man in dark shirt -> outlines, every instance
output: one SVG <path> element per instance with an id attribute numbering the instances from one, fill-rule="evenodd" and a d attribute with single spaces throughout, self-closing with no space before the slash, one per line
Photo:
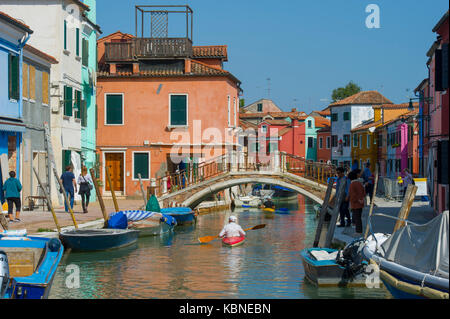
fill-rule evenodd
<path id="1" fill-rule="evenodd" d="M 62 174 L 60 178 L 64 188 L 66 192 L 66 194 L 70 202 L 71 209 L 73 210 L 74 200 L 74 195 L 77 190 L 77 186 L 75 178 L 75 176 L 72 171 L 72 166 L 66 166 L 66 171 Z M 65 207 L 65 211 L 69 213 L 69 210 L 65 201 L 64 200 Z"/>

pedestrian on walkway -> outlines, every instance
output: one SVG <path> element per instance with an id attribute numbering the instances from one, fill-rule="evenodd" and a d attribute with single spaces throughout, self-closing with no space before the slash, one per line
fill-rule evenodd
<path id="1" fill-rule="evenodd" d="M 82 199 L 82 203 L 83 213 L 86 214 L 88 213 L 88 208 L 90 199 L 91 191 L 92 187 L 93 189 L 93 182 L 91 177 L 88 173 L 86 166 L 82 166 L 81 173 L 79 177 L 78 178 L 77 182 L 80 186 L 79 187 L 79 195 L 80 195 Z"/>
<path id="2" fill-rule="evenodd" d="M 366 166 L 362 174 L 362 177 L 364 181 L 364 186 L 366 194 L 370 195 L 369 196 L 369 202 L 371 202 L 373 198 L 374 184 L 374 177 L 370 169 L 371 165 L 369 161 L 368 163 L 367 161 Z"/>
<path id="3" fill-rule="evenodd" d="M 415 183 L 413 177 L 410 173 L 409 169 L 407 168 L 405 168 L 402 172 L 402 178 L 403 184 L 402 182 L 403 192 L 403 198 L 405 197 L 407 188 L 411 184 L 415 185 Z"/>
<path id="4" fill-rule="evenodd" d="M 339 211 L 340 213 L 340 225 L 337 227 L 350 227 L 351 225 L 351 218 L 349 210 L 349 196 L 350 181 L 346 175 L 345 177 L 345 172 L 344 168 L 340 167 L 338 168 L 337 169 L 337 173 L 338 177 L 336 185 L 336 192 L 338 191 L 340 187 L 340 183 L 342 178 L 344 179 L 346 185 L 345 188 L 345 194 L 342 200 Z M 347 222 L 346 224 L 346 220 L 347 218 Z"/>
<path id="5" fill-rule="evenodd" d="M 9 174 L 10 178 L 4 183 L 2 191 L 5 192 L 4 198 L 6 198 L 8 206 L 8 210 L 9 222 L 20 222 L 21 201 L 20 197 L 20 193 L 22 189 L 22 186 L 20 182 L 16 177 L 16 173 L 12 170 Z M 14 220 L 13 216 L 13 205 L 17 206 L 16 207 L 16 215 Z"/>
<path id="6" fill-rule="evenodd" d="M 357 169 L 349 173 L 348 177 L 351 181 L 349 192 L 349 199 L 351 210 L 352 210 L 353 220 L 355 224 L 355 231 L 357 235 L 362 235 L 362 211 L 364 207 L 365 199 L 366 194 L 363 185 L 359 179 L 361 175 L 361 170 Z"/>
<path id="7" fill-rule="evenodd" d="M 75 178 L 75 176 L 72 171 L 73 171 L 73 169 L 71 165 L 70 165 L 66 167 L 66 171 L 61 175 L 60 179 L 62 183 L 67 196 L 70 202 L 71 209 L 73 210 L 74 200 L 74 195 L 77 190 L 77 186 Z M 67 204 L 64 200 L 65 210 L 67 212 L 69 212 L 69 207 L 68 209 Z"/>

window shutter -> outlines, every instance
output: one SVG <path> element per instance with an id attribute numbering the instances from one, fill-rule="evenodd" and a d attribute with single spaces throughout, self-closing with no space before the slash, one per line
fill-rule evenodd
<path id="1" fill-rule="evenodd" d="M 89 58 L 89 44 L 88 40 L 84 39 L 82 39 L 82 62 L 83 66 L 88 66 Z"/>
<path id="2" fill-rule="evenodd" d="M 80 29 L 78 28 L 76 28 L 76 56 L 79 56 L 80 54 Z"/>
<path id="3" fill-rule="evenodd" d="M 67 22 L 68 21 L 64 20 L 64 50 L 67 50 Z"/>
<path id="4" fill-rule="evenodd" d="M 20 95 L 19 88 L 19 57 L 11 54 L 9 56 L 8 70 L 9 76 L 9 99 L 19 100 L 19 93 Z"/>
<path id="5" fill-rule="evenodd" d="M 81 103 L 81 110 L 80 114 L 81 118 L 81 123 L 82 127 L 87 127 L 87 102 L 86 100 L 82 100 Z"/>
<path id="6" fill-rule="evenodd" d="M 77 109 L 75 117 L 78 119 L 81 119 L 81 92 L 77 90 L 75 90 L 75 108 Z"/>
<path id="7" fill-rule="evenodd" d="M 28 64 L 24 63 L 23 62 L 22 69 L 22 96 L 25 98 L 29 98 L 28 89 Z"/>
<path id="8" fill-rule="evenodd" d="M 106 120 L 106 124 L 113 125 L 123 124 L 123 106 L 122 95 L 112 94 L 108 95 L 107 94 L 106 108 L 107 116 Z"/>
<path id="9" fill-rule="evenodd" d="M 134 153 L 134 178 L 138 180 L 138 174 L 141 174 L 142 179 L 149 179 L 149 154 L 147 153 Z"/>
<path id="10" fill-rule="evenodd" d="M 30 65 L 29 68 L 29 89 L 30 93 L 29 97 L 30 99 L 35 101 L 36 99 L 36 80 L 35 82 L 36 76 L 36 70 L 34 66 Z"/>
<path id="11" fill-rule="evenodd" d="M 64 115 L 68 116 L 72 116 L 73 114 L 73 103 L 72 92 L 72 88 L 67 86 L 64 86 Z"/>
<path id="12" fill-rule="evenodd" d="M 49 73 L 46 72 L 42 72 L 42 91 L 43 103 L 49 105 Z"/>
<path id="13" fill-rule="evenodd" d="M 187 96 L 185 95 L 172 95 L 171 98 L 171 121 L 170 125 L 175 126 L 182 126 L 187 125 Z"/>

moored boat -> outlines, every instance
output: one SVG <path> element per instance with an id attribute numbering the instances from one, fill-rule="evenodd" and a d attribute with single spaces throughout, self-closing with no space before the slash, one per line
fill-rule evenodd
<path id="1" fill-rule="evenodd" d="M 258 207 L 262 202 L 261 198 L 257 196 L 250 195 L 248 196 L 238 196 L 234 199 L 234 203 L 235 207 L 239 207 L 248 208 Z"/>
<path id="2" fill-rule="evenodd" d="M 334 286 L 347 287 L 362 287 L 366 285 L 365 268 L 368 263 L 355 260 L 356 253 L 359 247 L 360 241 L 355 241 L 350 244 L 342 251 L 326 248 L 308 248 L 301 251 L 300 253 L 305 273 L 305 277 L 312 283 L 320 287 Z"/>
<path id="3" fill-rule="evenodd" d="M 177 223 L 175 218 L 161 214 L 161 213 L 134 210 L 122 212 L 127 217 L 128 225 L 128 229 L 139 230 L 139 237 L 158 236 L 171 232 Z"/>
<path id="4" fill-rule="evenodd" d="M 195 213 L 191 208 L 187 207 L 174 207 L 172 208 L 165 208 L 160 210 L 162 214 L 174 217 L 176 219 L 177 225 L 181 226 L 184 225 L 189 225 L 194 223 L 195 221 Z"/>
<path id="5" fill-rule="evenodd" d="M 15 299 L 46 299 L 48 297 L 57 268 L 63 255 L 64 249 L 59 239 L 53 238 L 53 239 L 28 236 L 25 233 L 20 236 L 10 236 L 11 232 L 0 233 L 0 298 Z"/>
<path id="6" fill-rule="evenodd" d="M 410 223 L 398 230 L 382 243 L 378 239 L 371 240 L 378 244 L 374 247 L 368 240 L 362 252 L 365 258 L 379 266 L 380 278 L 393 297 L 399 299 L 449 299 L 448 247 L 448 232 L 449 231 L 448 210 L 424 225 L 414 225 Z"/>
<path id="7" fill-rule="evenodd" d="M 67 248 L 70 248 L 75 251 L 99 251 L 103 250 L 116 249 L 130 245 L 131 245 L 137 242 L 139 231 L 128 229 L 88 229 L 82 230 L 78 229 L 78 230 L 65 231 L 60 233 L 60 239 Z"/>
<path id="8" fill-rule="evenodd" d="M 224 238 L 223 237 L 222 242 L 224 246 L 232 247 L 236 247 L 242 245 L 245 241 L 245 236 L 240 236 L 242 237 L 234 237 Z"/>

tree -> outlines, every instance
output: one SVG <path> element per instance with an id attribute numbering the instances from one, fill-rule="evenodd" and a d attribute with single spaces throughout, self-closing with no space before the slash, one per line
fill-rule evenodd
<path id="1" fill-rule="evenodd" d="M 333 102 L 336 102 L 358 93 L 361 91 L 361 87 L 360 87 L 356 84 L 354 82 L 350 81 L 345 87 L 341 87 L 334 90 L 333 90 L 332 94 L 332 98 Z"/>

